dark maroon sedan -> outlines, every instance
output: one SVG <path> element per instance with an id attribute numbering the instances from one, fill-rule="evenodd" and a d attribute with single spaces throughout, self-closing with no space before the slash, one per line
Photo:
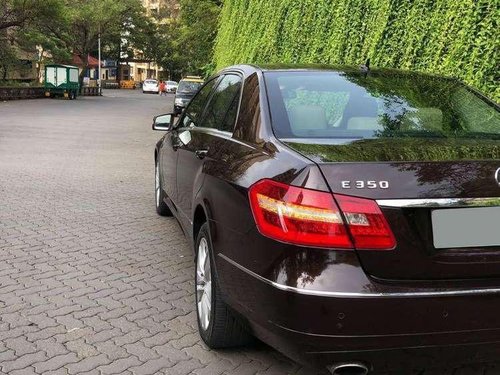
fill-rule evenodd
<path id="1" fill-rule="evenodd" d="M 167 131 L 155 148 L 157 213 L 177 218 L 196 252 L 196 298 L 199 332 L 210 348 L 223 348 L 247 343 L 254 335 L 298 361 L 312 364 L 336 374 L 357 374 L 393 370 L 405 373 L 411 369 L 500 359 L 500 108 L 474 90 L 453 79 L 393 70 L 298 66 L 237 66 L 225 69 L 208 80 L 175 123 L 172 115 L 156 116 L 153 129 Z"/>

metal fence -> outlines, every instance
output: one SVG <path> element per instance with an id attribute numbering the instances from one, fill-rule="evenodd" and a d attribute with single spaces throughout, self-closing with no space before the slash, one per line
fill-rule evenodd
<path id="1" fill-rule="evenodd" d="M 81 90 L 81 95 L 84 96 L 100 96 L 101 94 L 100 88 L 98 87 L 82 87 Z"/>

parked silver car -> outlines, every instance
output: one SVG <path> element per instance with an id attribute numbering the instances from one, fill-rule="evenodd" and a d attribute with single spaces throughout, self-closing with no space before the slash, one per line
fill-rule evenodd
<path id="1" fill-rule="evenodd" d="M 177 90 L 178 86 L 178 82 L 174 81 L 166 81 L 166 92 L 173 93 L 175 93 Z"/>

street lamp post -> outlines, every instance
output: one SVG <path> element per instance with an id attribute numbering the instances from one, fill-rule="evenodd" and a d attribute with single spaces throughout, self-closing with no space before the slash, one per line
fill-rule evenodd
<path id="1" fill-rule="evenodd" d="M 98 40 L 98 79 L 99 95 L 102 95 L 102 91 L 101 78 L 102 77 L 101 70 L 101 34 L 99 31 Z"/>

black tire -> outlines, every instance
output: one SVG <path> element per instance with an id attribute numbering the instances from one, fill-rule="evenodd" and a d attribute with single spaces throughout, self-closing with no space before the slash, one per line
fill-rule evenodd
<path id="1" fill-rule="evenodd" d="M 156 212 L 161 216 L 168 216 L 166 217 L 172 216 L 172 212 L 168 206 L 164 201 L 167 197 L 162 187 L 161 181 L 158 160 L 155 163 L 155 194 Z"/>
<path id="2" fill-rule="evenodd" d="M 197 314 L 198 327 L 201 338 L 209 348 L 216 349 L 242 346 L 251 343 L 254 339 L 247 327 L 242 321 L 240 317 L 222 300 L 219 282 L 213 260 L 213 253 L 208 224 L 204 223 L 201 227 L 198 234 L 196 242 L 195 293 L 195 299 Z M 200 245 L 204 240 L 208 250 L 208 260 L 210 264 L 210 291 L 211 289 L 210 304 L 211 308 L 209 314 L 208 324 L 205 329 L 203 325 L 199 305 L 203 304 L 202 299 L 201 285 L 208 285 L 199 280 L 206 278 L 198 273 L 198 262 L 201 258 L 203 250 L 201 250 Z"/>

